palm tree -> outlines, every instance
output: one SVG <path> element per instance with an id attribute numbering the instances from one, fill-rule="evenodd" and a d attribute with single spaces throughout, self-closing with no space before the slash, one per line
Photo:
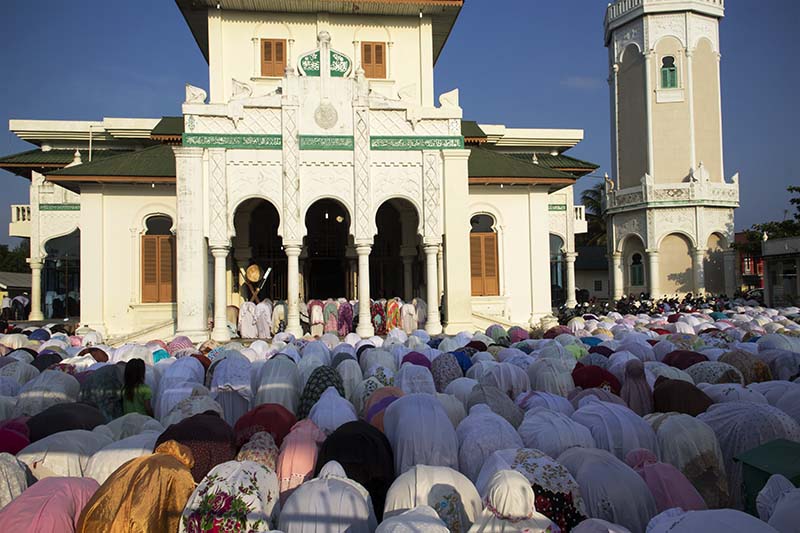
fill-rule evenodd
<path id="1" fill-rule="evenodd" d="M 581 203 L 585 206 L 588 229 L 587 233 L 579 236 L 578 244 L 588 246 L 606 246 L 606 223 L 602 213 L 602 199 L 605 193 L 604 186 L 604 182 L 600 181 L 595 185 L 582 191 L 581 196 Z"/>

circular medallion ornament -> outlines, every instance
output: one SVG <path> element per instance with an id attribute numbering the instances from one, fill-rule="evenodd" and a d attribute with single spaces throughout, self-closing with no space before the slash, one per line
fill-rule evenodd
<path id="1" fill-rule="evenodd" d="M 338 114 L 334 106 L 327 102 L 323 101 L 318 107 L 315 112 L 314 117 L 316 124 L 320 127 L 327 130 L 335 126 L 338 121 Z"/>

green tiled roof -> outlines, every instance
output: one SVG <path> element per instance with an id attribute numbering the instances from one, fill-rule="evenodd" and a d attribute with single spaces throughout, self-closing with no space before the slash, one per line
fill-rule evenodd
<path id="1" fill-rule="evenodd" d="M 554 156 L 550 154 L 538 153 L 536 155 L 539 165 L 545 166 L 549 168 L 560 169 L 577 169 L 591 171 L 598 169 L 599 165 L 564 155 L 560 155 Z M 508 155 L 521 160 L 533 161 L 534 152 L 516 152 Z"/>
<path id="2" fill-rule="evenodd" d="M 515 178 L 552 178 L 561 179 L 565 178 L 576 179 L 574 175 L 549 168 L 541 165 L 537 165 L 505 154 L 478 147 L 470 147 L 471 153 L 468 161 L 469 177 L 488 178 L 492 177 Z"/>
<path id="3" fill-rule="evenodd" d="M 461 132 L 463 137 L 468 138 L 485 138 L 487 137 L 484 131 L 480 127 L 477 122 L 473 121 L 461 120 Z"/>
<path id="4" fill-rule="evenodd" d="M 169 145 L 156 145 L 140 150 L 121 154 L 59 170 L 48 174 L 48 176 L 94 176 L 111 177 L 115 176 L 124 177 L 176 177 L 174 153 Z"/>
<path id="5" fill-rule="evenodd" d="M 2 157 L 0 157 L 0 167 L 9 166 L 18 166 L 22 165 L 34 167 L 39 165 L 46 166 L 59 166 L 71 163 L 74 159 L 74 154 L 75 150 L 70 150 L 56 149 L 47 151 L 43 151 L 39 149 L 35 149 Z M 103 159 L 112 156 L 118 155 L 126 152 L 115 150 L 93 150 L 93 160 Z M 83 160 L 88 160 L 88 154 L 85 150 L 80 152 Z"/>
<path id="6" fill-rule="evenodd" d="M 183 116 L 172 117 L 172 116 L 162 117 L 159 123 L 155 126 L 151 132 L 151 137 L 166 136 L 181 136 L 184 131 L 184 120 Z"/>

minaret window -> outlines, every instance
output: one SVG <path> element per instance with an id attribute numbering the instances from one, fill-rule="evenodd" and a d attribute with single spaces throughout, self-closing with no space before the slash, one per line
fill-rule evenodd
<path id="1" fill-rule="evenodd" d="M 662 59 L 661 76 L 661 89 L 673 89 L 678 88 L 677 69 L 675 62 L 675 58 L 672 56 L 666 56 Z"/>

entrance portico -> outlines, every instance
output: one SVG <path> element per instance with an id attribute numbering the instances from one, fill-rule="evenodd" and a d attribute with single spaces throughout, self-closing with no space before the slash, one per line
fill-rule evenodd
<path id="1" fill-rule="evenodd" d="M 248 253 L 247 261 L 255 260 L 256 251 L 246 242 L 264 241 L 261 227 L 250 222 L 244 232 L 234 219 L 239 206 L 257 197 L 276 207 L 279 223 L 263 227 L 263 231 L 276 231 L 286 258 L 287 331 L 300 335 L 299 299 L 349 297 L 353 287 L 359 301 L 358 334 L 372 336 L 369 298 L 422 297 L 428 302 L 427 331 L 441 333 L 439 312 L 440 274 L 447 283 L 468 287 L 469 262 L 455 260 L 443 275 L 439 271 L 438 253 L 446 232 L 453 242 L 467 241 L 468 224 L 449 224 L 441 219 L 450 181 L 453 199 L 466 191 L 468 152 L 464 151 L 457 92 L 441 96 L 439 108 L 374 95 L 360 70 L 352 77 L 331 76 L 330 66 L 322 66 L 319 73 L 300 76 L 287 67 L 281 90 L 258 95 L 244 83 L 228 103 L 207 103 L 204 90 L 189 86 L 183 108 L 185 127 L 182 145 L 174 147 L 176 155 L 178 220 L 178 333 L 196 337 L 206 336 L 207 302 L 213 302 L 214 339 L 226 341 L 228 333 L 223 326 L 227 304 L 228 257 L 233 244 L 236 268 Z M 448 319 L 457 324 L 470 324 L 469 304 L 448 306 Z M 328 36 L 321 32 L 318 53 L 325 58 L 332 53 Z M 206 275 L 209 255 L 213 256 L 213 276 Z M 445 245 L 443 263 L 447 265 L 448 250 Z M 197 290 L 213 283 L 214 290 Z M 395 264 L 386 258 L 399 257 Z"/>

